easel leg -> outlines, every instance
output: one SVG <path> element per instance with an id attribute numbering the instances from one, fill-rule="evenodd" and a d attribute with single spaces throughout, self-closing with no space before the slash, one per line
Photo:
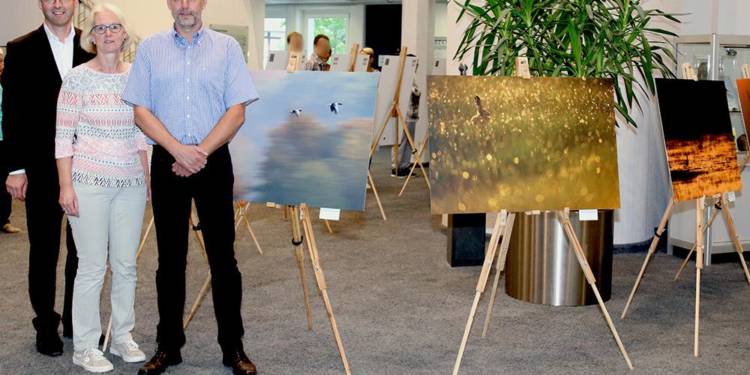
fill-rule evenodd
<path id="1" fill-rule="evenodd" d="M 111 336 L 112 324 L 112 318 L 110 317 L 104 340 L 101 351 L 105 353 L 108 346 Z"/>
<path id="2" fill-rule="evenodd" d="M 483 293 L 486 289 L 487 282 L 495 256 L 497 250 L 499 237 L 503 230 L 502 223 L 508 220 L 502 216 L 507 214 L 504 211 L 497 214 L 495 223 L 480 275 L 475 290 L 475 295 L 469 315 L 453 370 L 453 375 L 458 375 L 462 359 L 474 320 L 479 302 Z"/>
<path id="3" fill-rule="evenodd" d="M 324 220 L 324 223 L 329 234 L 333 234 L 334 232 L 329 221 L 330 220 Z"/>
<path id="4" fill-rule="evenodd" d="M 288 209 L 290 216 L 292 227 L 292 240 L 295 250 L 295 256 L 300 274 L 300 280 L 302 285 L 303 297 L 305 306 L 308 330 L 312 330 L 313 328 L 312 314 L 309 299 L 308 287 L 304 267 L 304 252 L 302 246 L 303 241 L 300 226 L 300 217 L 299 208 L 296 206 L 290 206 Z M 308 241 L 308 248 L 310 239 L 308 237 L 304 238 Z"/>
<path id="5" fill-rule="evenodd" d="M 701 277 L 701 271 L 703 267 L 704 247 L 704 222 L 705 196 L 696 200 L 696 244 L 697 248 L 696 253 L 696 270 L 695 299 L 694 344 L 694 356 L 699 357 L 699 343 L 700 321 L 700 299 Z"/>
<path id="6" fill-rule="evenodd" d="M 146 230 L 143 235 L 136 254 L 136 259 L 140 259 L 139 258 L 144 248 L 145 243 L 150 232 L 154 224 L 154 220 L 153 216 L 152 216 L 146 229 Z"/>
<path id="7" fill-rule="evenodd" d="M 259 254 L 263 255 L 263 252 L 261 247 L 260 246 L 256 236 L 248 218 L 248 213 L 250 205 L 248 202 L 241 214 L 241 218 L 245 223 L 246 227 L 249 232 Z"/>
<path id="8" fill-rule="evenodd" d="M 202 287 L 188 315 L 183 322 L 184 329 L 186 329 L 196 313 L 201 304 L 211 287 L 211 273 L 209 267 L 209 271 Z M 190 225 L 197 239 L 202 251 L 201 253 L 208 265 L 208 259 L 204 239 L 200 227 L 199 221 L 194 209 L 191 209 L 190 218 Z"/>
<path id="9" fill-rule="evenodd" d="M 674 281 L 678 280 L 682 272 L 687 265 L 691 257 L 695 253 L 696 247 L 694 243 L 691 249 L 681 264 L 675 276 Z M 723 209 L 722 204 L 717 204 L 714 211 L 713 210 L 712 215 L 709 220 L 709 221 L 704 230 L 704 235 L 708 229 L 711 228 L 715 220 Z"/>
<path id="10" fill-rule="evenodd" d="M 303 226 L 309 242 L 308 250 L 310 254 L 311 261 L 319 290 L 325 306 L 330 322 L 332 331 L 346 374 L 350 375 L 351 371 L 349 365 L 346 355 L 342 339 L 339 332 L 332 306 L 327 290 L 327 285 L 321 264 L 320 265 L 319 255 L 308 207 L 304 205 L 301 208 L 304 215 Z"/>
<path id="11" fill-rule="evenodd" d="M 372 189 L 382 217 L 384 221 L 388 221 L 383 207 L 376 187 L 374 183 L 374 180 L 372 176 L 370 171 L 368 169 L 368 178 L 370 185 Z"/>
<path id="12" fill-rule="evenodd" d="M 421 155 L 418 155 L 415 159 L 415 165 L 413 165 L 410 174 L 414 172 L 416 165 L 420 168 L 427 184 L 429 190 L 431 190 L 430 182 L 424 167 L 422 166 L 421 159 Z M 420 152 L 411 134 L 406 126 L 404 126 L 403 129 L 405 135 L 409 146 L 412 150 L 412 154 Z M 401 122 L 405 124 L 406 123 L 405 118 L 401 112 L 399 108 L 397 108 L 397 114 Z M 426 145 L 429 138 L 429 132 L 427 132 L 424 138 L 426 139 L 423 141 L 422 152 L 426 147 Z M 416 133 L 416 126 L 415 131 Z"/>
<path id="13" fill-rule="evenodd" d="M 403 193 L 409 182 L 411 177 L 415 170 L 418 164 L 422 170 L 423 176 L 427 184 L 428 191 L 431 191 L 431 185 L 427 176 L 427 174 L 423 167 L 422 168 L 421 161 L 422 155 L 427 146 L 429 138 L 429 134 L 425 134 L 425 136 L 421 146 L 417 153 L 415 158 L 415 162 L 410 171 L 403 185 L 401 190 L 398 195 L 400 197 Z"/>
<path id="14" fill-rule="evenodd" d="M 633 369 L 632 363 L 627 353 L 606 307 L 602 299 L 599 291 L 592 271 L 586 259 L 584 250 L 583 250 L 568 217 L 568 212 L 558 212 L 558 217 L 564 229 L 579 263 L 589 284 L 593 291 L 607 323 L 624 358 L 629 368 Z"/>
<path id="15" fill-rule="evenodd" d="M 393 118 L 392 114 L 398 106 L 394 100 L 391 105 L 388 111 L 388 115 L 379 129 L 376 136 L 371 144 L 369 155 L 369 158 L 372 158 L 377 147 L 390 119 Z"/>
<path id="16" fill-rule="evenodd" d="M 740 259 L 740 263 L 742 267 L 747 281 L 750 283 L 750 273 L 743 255 L 744 251 L 742 243 L 736 229 L 736 227 L 733 216 L 729 210 L 729 207 L 726 195 L 722 195 L 721 200 L 721 206 L 725 209 L 721 210 L 726 224 L 731 238 L 734 244 L 735 249 Z"/>
<path id="17" fill-rule="evenodd" d="M 190 323 L 194 317 L 211 287 L 211 283 L 212 279 L 210 271 L 209 271 L 207 276 L 201 289 L 198 296 L 194 302 L 188 315 L 184 320 L 183 325 L 183 329 L 187 329 Z"/>
<path id="18" fill-rule="evenodd" d="M 496 264 L 496 269 L 490 298 L 482 333 L 482 337 L 485 337 L 489 327 L 497 292 L 500 276 L 504 269 L 507 257 L 507 253 L 509 246 L 514 224 L 515 217 L 516 213 L 510 213 L 506 218 L 505 227 L 503 233 L 500 248 L 500 252 Z"/>
<path id="19" fill-rule="evenodd" d="M 654 237 L 649 248 L 645 259 L 631 291 L 620 319 L 624 319 L 637 290 L 644 275 L 648 265 L 655 252 L 662 235 L 664 233 L 667 223 L 671 217 L 673 209 L 676 203 L 674 199 L 672 199 L 666 209 L 662 217 Z"/>

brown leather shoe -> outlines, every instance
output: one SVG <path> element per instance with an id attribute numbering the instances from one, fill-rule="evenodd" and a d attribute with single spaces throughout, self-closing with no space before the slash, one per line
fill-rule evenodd
<path id="1" fill-rule="evenodd" d="M 181 355 L 179 351 L 175 352 L 168 352 L 160 350 L 157 350 L 153 357 L 138 370 L 138 375 L 156 375 L 165 372 L 168 367 L 180 364 L 182 361 Z"/>
<path id="2" fill-rule="evenodd" d="M 248 358 L 244 351 L 240 349 L 229 353 L 224 353 L 223 364 L 228 367 L 231 367 L 234 375 L 257 375 L 257 371 L 255 366 L 252 361 Z"/>

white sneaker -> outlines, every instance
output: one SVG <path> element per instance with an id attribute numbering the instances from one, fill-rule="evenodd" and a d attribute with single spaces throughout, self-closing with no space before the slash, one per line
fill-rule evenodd
<path id="1" fill-rule="evenodd" d="M 73 363 L 84 368 L 87 371 L 95 373 L 102 373 L 114 370 L 111 362 L 104 357 L 102 352 L 95 348 L 90 348 L 83 351 L 76 351 L 73 355 Z"/>
<path id="2" fill-rule="evenodd" d="M 117 356 L 121 357 L 123 361 L 129 363 L 143 362 L 147 359 L 145 353 L 140 350 L 138 344 L 131 339 L 123 343 L 113 343 L 110 348 L 110 353 Z"/>

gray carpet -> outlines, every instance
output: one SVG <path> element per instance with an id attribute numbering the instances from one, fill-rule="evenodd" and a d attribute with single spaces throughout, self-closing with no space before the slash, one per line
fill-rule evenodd
<path id="1" fill-rule="evenodd" d="M 750 291 L 737 264 L 714 265 L 704 272 L 702 296 L 701 358 L 692 357 L 694 273 L 688 271 L 680 282 L 670 281 L 679 260 L 665 255 L 657 256 L 626 321 L 618 318 L 643 258 L 642 254 L 614 256 L 613 298 L 607 305 L 637 369 L 629 372 L 597 307 L 554 308 L 518 302 L 502 294 L 498 299 L 488 338 L 479 338 L 486 304 L 482 304 L 463 362 L 462 374 L 749 374 Z M 335 235 L 327 234 L 321 222 L 315 223 L 323 267 L 326 273 L 331 299 L 354 374 L 450 374 L 475 289 L 479 268 L 449 269 L 445 259 L 446 237 L 439 227 L 438 218 L 430 215 L 428 194 L 423 180 L 413 180 L 403 198 L 396 197 L 401 181 L 390 177 L 381 153 L 373 169 L 389 220 L 383 223 L 372 195 L 368 194 L 366 213 L 345 213 L 342 222 L 334 223 Z M 241 232 L 236 248 L 244 285 L 243 311 L 246 330 L 245 347 L 262 374 L 339 374 L 343 372 L 322 303 L 315 290 L 311 268 L 307 267 L 314 313 L 314 331 L 307 332 L 300 282 L 291 244 L 289 225 L 278 210 L 253 205 L 253 225 L 266 255 L 258 255 L 246 231 Z M 0 263 L 0 290 L 4 298 L 0 312 L 0 374 L 54 374 L 83 373 L 71 363 L 72 342 L 65 339 L 65 355 L 53 359 L 35 353 L 31 310 L 26 291 L 27 241 L 24 235 L 0 235 L 0 242 L 5 261 Z M 169 371 L 173 374 L 230 374 L 221 364 L 211 301 L 208 297 L 188 330 L 183 364 Z M 153 352 L 157 317 L 154 278 L 156 266 L 155 241 L 152 233 L 140 263 L 134 337 L 149 355 Z M 203 283 L 207 268 L 195 242 L 191 240 L 188 293 L 188 308 Z M 114 358 L 115 373 L 134 374 L 138 367 Z M 15 204 L 12 222 L 26 229 L 23 206 Z M 57 304 L 61 310 L 63 289 L 59 286 Z M 62 286 L 62 265 L 60 261 L 57 284 Z M 104 325 L 110 308 L 103 304 Z"/>

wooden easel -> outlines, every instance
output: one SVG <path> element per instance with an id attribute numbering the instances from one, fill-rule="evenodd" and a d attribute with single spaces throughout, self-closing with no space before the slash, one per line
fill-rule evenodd
<path id="1" fill-rule="evenodd" d="M 496 270 L 493 287 L 482 334 L 484 338 L 489 327 L 489 323 L 498 288 L 500 274 L 504 269 L 516 214 L 503 212 L 498 213 L 475 291 L 475 295 L 452 374 L 458 375 L 462 359 L 481 297 L 485 291 L 490 272 L 497 252 L 499 238 L 502 234 L 502 241 L 496 263 Z M 592 289 L 609 328 L 629 368 L 633 369 L 632 363 L 623 345 L 608 311 L 600 295 L 593 272 L 587 262 L 585 252 L 578 239 L 569 217 L 569 208 L 557 212 L 557 216 L 562 226 L 587 281 Z M 523 57 L 516 60 L 516 76 L 530 78 L 527 58 Z"/>
<path id="2" fill-rule="evenodd" d="M 241 223 L 244 222 L 247 229 L 259 253 L 263 256 L 263 252 L 262 250 L 248 218 L 248 211 L 250 207 L 250 203 L 244 200 L 239 200 L 237 203 L 237 207 L 235 213 L 235 233 L 239 234 L 238 230 Z"/>
<path id="3" fill-rule="evenodd" d="M 238 201 L 236 210 L 235 211 L 235 231 L 237 231 L 242 221 L 246 222 L 246 227 L 250 233 L 253 240 L 259 253 L 262 255 L 263 252 L 258 242 L 251 225 L 248 212 L 249 208 L 249 203 L 245 202 L 245 201 Z M 153 214 L 145 230 L 138 248 L 136 255 L 139 258 L 144 248 L 147 239 L 154 226 Z M 191 211 L 191 226 L 194 232 L 197 236 L 201 236 L 201 244 L 202 242 L 202 235 L 199 231 L 195 229 L 195 223 L 197 223 L 197 218 L 194 211 Z M 205 252 L 205 246 L 202 246 L 204 250 Z M 246 205 L 241 205 L 244 202 Z"/>
<path id="4" fill-rule="evenodd" d="M 302 204 L 298 206 L 288 206 L 286 209 L 290 216 L 292 236 L 292 243 L 295 249 L 295 256 L 299 269 L 307 320 L 308 330 L 312 330 L 313 326 L 311 308 L 308 293 L 307 280 L 305 274 L 305 257 L 302 245 L 303 241 L 306 243 L 319 292 L 324 304 L 329 320 L 336 345 L 345 371 L 347 375 L 351 374 L 342 339 L 340 335 L 328 293 L 326 279 L 320 261 L 317 244 L 313 230 L 310 211 L 308 205 Z"/>
<path id="5" fill-rule="evenodd" d="M 389 122 L 393 118 L 397 119 L 394 128 L 395 136 L 394 141 L 394 145 L 392 146 L 393 158 L 395 162 L 395 169 L 398 170 L 399 160 L 399 136 L 402 131 L 413 153 L 417 153 L 418 149 L 405 123 L 405 117 L 400 108 L 400 100 L 401 88 L 405 66 L 408 54 L 408 48 L 404 45 L 401 49 L 397 83 L 393 99 L 382 125 L 380 125 L 371 146 L 369 155 L 371 159 Z M 415 162 L 415 166 L 419 166 L 422 171 L 423 176 L 429 188 L 430 185 L 429 178 L 419 158 Z M 414 166 L 411 171 L 413 172 Z"/>
<path id="6" fill-rule="evenodd" d="M 356 59 L 359 53 L 359 49 L 360 45 L 358 43 L 354 43 L 352 46 L 350 53 L 350 59 L 348 69 L 349 72 L 354 72 L 355 70 L 356 63 Z"/>
<path id="7" fill-rule="evenodd" d="M 696 252 L 695 310 L 694 315 L 694 347 L 693 353 L 695 357 L 699 356 L 700 308 L 701 273 L 704 266 L 704 235 L 708 228 L 714 221 L 720 210 L 722 212 L 738 255 L 748 283 L 750 283 L 750 274 L 743 256 L 743 248 L 735 227 L 733 217 L 729 211 L 728 200 L 726 194 L 720 194 L 717 209 L 712 216 L 707 226 L 705 220 L 705 208 L 706 200 L 705 196 L 696 199 L 696 241 L 685 261 L 678 271 L 677 278 L 693 252 Z M 625 318 L 649 263 L 655 252 L 658 242 L 665 230 L 677 201 L 674 197 L 668 205 L 662 217 L 636 280 L 624 308 L 621 318 Z M 697 76 L 694 69 L 689 63 L 682 66 L 683 78 L 697 80 Z"/>

